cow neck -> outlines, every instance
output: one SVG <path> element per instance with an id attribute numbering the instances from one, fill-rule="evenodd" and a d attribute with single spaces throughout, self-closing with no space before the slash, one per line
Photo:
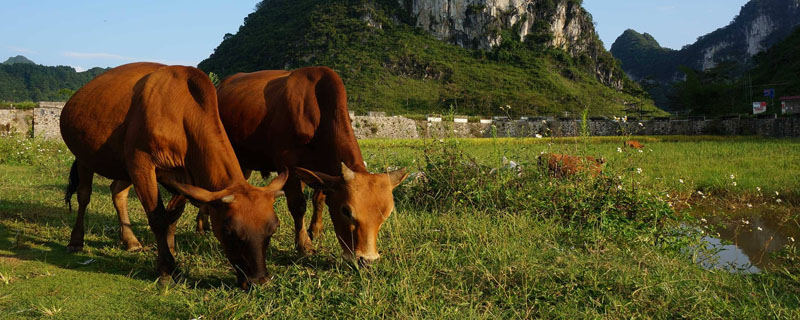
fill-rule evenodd
<path id="1" fill-rule="evenodd" d="M 199 125 L 193 125 L 194 129 L 186 130 L 197 133 L 191 136 L 193 144 L 187 154 L 186 165 L 194 185 L 212 191 L 218 191 L 233 185 L 246 182 L 235 154 L 218 116 L 215 121 L 199 121 Z M 216 126 L 207 124 L 216 122 Z"/>
<path id="2" fill-rule="evenodd" d="M 318 136 L 327 137 L 326 141 L 322 141 L 324 146 L 332 147 L 332 153 L 337 161 L 329 164 L 334 173 L 341 173 L 340 163 L 346 164 L 352 171 L 360 173 L 368 173 L 363 160 L 362 154 L 353 131 L 347 107 L 347 99 L 346 92 L 340 78 L 334 74 L 326 72 L 324 76 L 317 82 L 317 95 L 323 97 L 322 101 L 330 101 L 334 103 L 320 104 L 320 108 L 324 118 L 332 119 L 332 121 L 321 123 L 318 129 L 322 131 L 317 133 Z M 328 93 L 327 98 L 320 93 Z"/>

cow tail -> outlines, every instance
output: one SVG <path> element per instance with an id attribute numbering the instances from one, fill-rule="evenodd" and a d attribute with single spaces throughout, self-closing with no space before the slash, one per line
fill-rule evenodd
<path id="1" fill-rule="evenodd" d="M 64 202 L 68 205 L 70 213 L 72 212 L 71 200 L 72 196 L 78 189 L 79 183 L 78 165 L 77 160 L 72 164 L 68 180 L 68 185 L 65 193 Z"/>

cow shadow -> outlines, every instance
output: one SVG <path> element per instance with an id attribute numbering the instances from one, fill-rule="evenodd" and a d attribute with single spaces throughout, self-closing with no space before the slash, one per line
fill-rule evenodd
<path id="1" fill-rule="evenodd" d="M 98 214 L 90 209 L 86 214 L 87 224 L 96 226 L 87 228 L 84 251 L 72 253 L 67 248 L 69 233 L 65 234 L 63 240 L 53 241 L 52 233 L 64 233 L 53 229 L 66 226 L 70 231 L 74 223 L 75 213 L 70 214 L 66 207 L 50 206 L 38 203 L 3 201 L 0 205 L 0 249 L 11 253 L 10 257 L 22 260 L 41 262 L 60 268 L 85 272 L 114 274 L 149 282 L 157 280 L 155 239 L 146 223 L 133 223 L 131 228 L 145 247 L 139 252 L 125 252 L 118 238 L 118 221 L 115 215 Z M 180 228 L 176 234 L 176 244 L 178 252 L 178 265 L 184 272 L 177 280 L 192 287 L 202 289 L 213 289 L 223 287 L 237 287 L 232 268 L 225 275 L 203 273 L 199 276 L 192 272 L 190 263 L 181 263 L 188 258 L 180 255 L 195 254 L 205 254 L 219 249 L 216 241 L 210 233 L 200 234 L 189 228 Z M 281 268 L 296 266 L 318 270 L 347 269 L 342 263 L 337 261 L 340 257 L 327 254 L 317 254 L 306 257 L 300 257 L 295 250 L 280 249 L 272 245 L 267 254 L 267 267 L 274 270 L 274 266 Z M 194 212 L 185 212 L 184 215 L 194 219 Z M 199 244 L 200 248 L 191 249 Z"/>

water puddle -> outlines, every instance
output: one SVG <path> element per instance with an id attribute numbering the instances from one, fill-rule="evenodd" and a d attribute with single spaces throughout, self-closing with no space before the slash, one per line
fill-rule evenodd
<path id="1" fill-rule="evenodd" d="M 707 250 L 700 254 L 700 264 L 705 268 L 723 269 L 738 273 L 758 273 L 775 267 L 777 262 L 771 258 L 771 254 L 782 249 L 789 244 L 800 238 L 800 224 L 798 224 L 798 215 L 797 208 L 787 207 L 767 206 L 739 209 L 732 209 L 701 205 L 695 207 L 691 210 L 692 214 L 700 220 L 700 227 L 706 235 L 703 239 Z"/>

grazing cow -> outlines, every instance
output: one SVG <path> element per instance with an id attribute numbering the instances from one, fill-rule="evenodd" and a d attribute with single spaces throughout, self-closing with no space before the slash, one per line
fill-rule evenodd
<path id="1" fill-rule="evenodd" d="M 83 219 L 90 197 L 94 173 L 116 180 L 111 184 L 112 198 L 120 216 L 122 241 L 130 230 L 125 204 L 128 190 L 133 185 L 147 215 L 149 224 L 156 237 L 158 254 L 157 268 L 162 278 L 177 273 L 174 257 L 174 236 L 176 224 L 187 199 L 210 213 L 215 236 L 219 239 L 225 254 L 235 269 L 238 283 L 245 289 L 252 283 L 266 282 L 265 252 L 271 237 L 280 224 L 273 208 L 275 193 L 282 188 L 289 174 L 285 172 L 264 188 L 256 188 L 247 183 L 219 118 L 215 88 L 207 76 L 195 67 L 167 66 L 154 63 L 132 63 L 112 69 L 97 77 L 77 91 L 63 108 L 60 122 L 62 138 L 76 157 L 71 174 L 66 200 L 77 190 L 79 204 L 78 215 L 69 246 L 74 251 L 83 247 Z M 165 209 L 158 191 L 159 182 L 174 194 L 181 194 Z"/>
<path id="2" fill-rule="evenodd" d="M 394 207 L 392 192 L 408 175 L 403 169 L 381 174 L 370 174 L 366 168 L 351 126 L 344 83 L 334 71 L 325 67 L 310 67 L 291 71 L 264 71 L 236 74 L 225 79 L 218 88 L 220 116 L 239 160 L 247 175 L 253 170 L 266 174 L 277 169 L 287 167 L 292 170 L 283 188 L 294 223 L 296 249 L 302 254 L 313 253 L 311 238 L 321 235 L 323 202 L 327 204 L 338 241 L 346 259 L 365 265 L 379 258 L 376 242 L 379 229 Z M 314 211 L 308 232 L 304 226 L 306 200 L 302 191 L 302 182 L 315 189 L 313 197 Z"/>
<path id="3" fill-rule="evenodd" d="M 590 156 L 582 157 L 563 154 L 543 154 L 538 157 L 538 162 L 541 167 L 547 167 L 548 171 L 552 176 L 559 177 L 563 177 L 575 175 L 581 172 L 587 171 L 593 176 L 597 176 L 602 172 L 602 168 L 605 161 L 603 158 L 595 158 Z"/>
<path id="4" fill-rule="evenodd" d="M 629 140 L 625 141 L 625 147 L 630 147 L 636 149 L 642 149 L 645 147 L 639 141 L 635 140 Z"/>

